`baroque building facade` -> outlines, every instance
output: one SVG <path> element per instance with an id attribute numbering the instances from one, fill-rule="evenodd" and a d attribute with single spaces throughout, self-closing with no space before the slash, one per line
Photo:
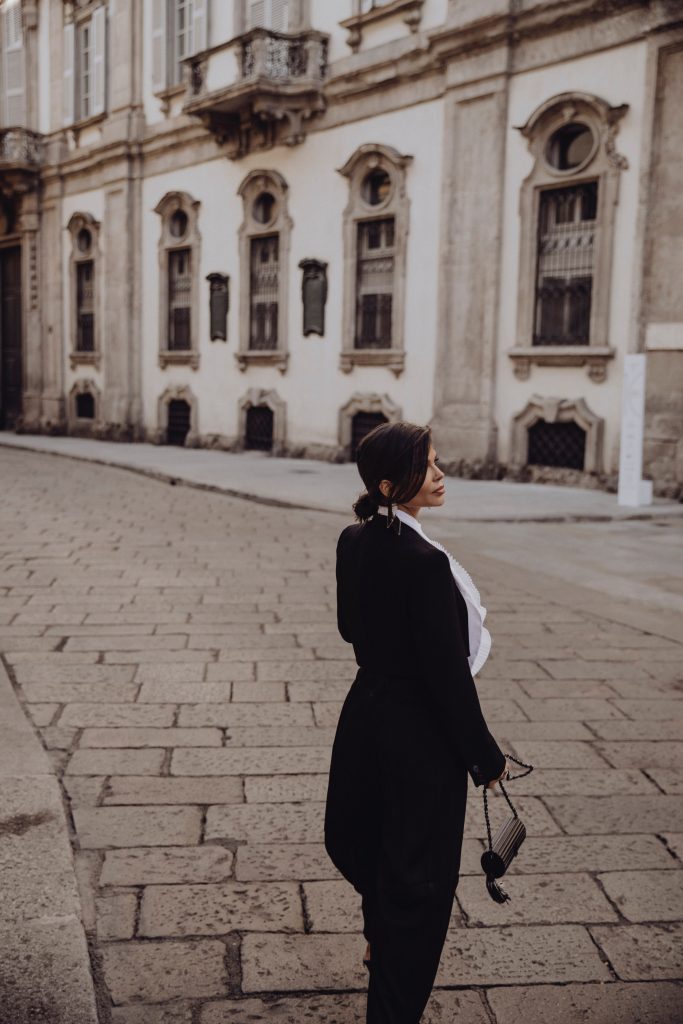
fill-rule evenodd
<path id="1" fill-rule="evenodd" d="M 366 430 L 398 417 L 431 424 L 443 465 L 465 475 L 565 481 L 613 488 L 619 464 L 624 359 L 633 352 L 646 355 L 644 470 L 659 495 L 679 496 L 683 485 L 683 236 L 679 171 L 683 145 L 683 4 L 679 0 L 213 0 L 0 0 L 0 428 L 348 459 Z"/>

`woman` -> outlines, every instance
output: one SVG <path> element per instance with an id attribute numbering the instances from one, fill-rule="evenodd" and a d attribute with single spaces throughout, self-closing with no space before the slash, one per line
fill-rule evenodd
<path id="1" fill-rule="evenodd" d="M 365 962 L 370 972 L 366 1019 L 369 1024 L 417 1024 L 427 1003 L 440 961 L 458 881 L 469 773 L 475 785 L 491 787 L 507 774 L 507 761 L 485 724 L 472 675 L 484 662 L 491 644 L 477 590 L 466 572 L 422 532 L 418 518 L 422 508 L 443 506 L 446 491 L 429 430 L 407 423 L 382 424 L 367 435 L 358 447 L 358 469 L 367 489 L 353 506 L 359 523 L 344 528 L 337 544 L 337 608 L 339 632 L 353 646 L 359 669 L 342 708 L 333 745 L 325 815 L 325 846 L 334 865 L 362 896 L 363 931 L 368 943 Z"/>

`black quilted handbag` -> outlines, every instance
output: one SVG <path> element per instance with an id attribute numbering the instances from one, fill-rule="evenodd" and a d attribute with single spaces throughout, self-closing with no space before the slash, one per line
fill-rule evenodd
<path id="1" fill-rule="evenodd" d="M 522 843 L 526 836 L 526 829 L 510 799 L 501 780 L 499 784 L 513 815 L 499 829 L 492 840 L 491 829 L 488 810 L 487 787 L 483 787 L 484 810 L 488 839 L 488 849 L 481 855 L 481 864 L 486 876 L 486 884 L 488 892 L 493 900 L 501 904 L 511 899 L 508 893 L 495 881 L 504 875 L 511 862 L 517 854 Z M 508 780 L 524 777 L 533 770 L 533 766 L 526 764 L 510 754 L 505 754 L 506 758 L 528 769 L 514 776 L 507 775 Z"/>

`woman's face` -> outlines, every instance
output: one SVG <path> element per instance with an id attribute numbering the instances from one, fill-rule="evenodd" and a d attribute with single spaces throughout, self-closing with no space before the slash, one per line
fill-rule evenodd
<path id="1" fill-rule="evenodd" d="M 417 494 L 408 502 L 398 506 L 413 515 L 421 508 L 428 507 L 439 507 L 444 504 L 445 498 L 444 474 L 438 466 L 438 458 L 434 447 L 430 446 L 427 469 L 423 483 Z M 388 481 L 382 481 L 381 489 L 386 494 L 388 490 L 384 485 L 390 485 Z"/>

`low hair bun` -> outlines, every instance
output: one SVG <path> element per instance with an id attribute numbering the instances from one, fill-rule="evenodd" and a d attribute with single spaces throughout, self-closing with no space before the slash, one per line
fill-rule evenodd
<path id="1" fill-rule="evenodd" d="M 360 520 L 367 520 L 377 512 L 379 507 L 379 502 L 375 499 L 366 491 L 361 494 L 352 507 L 356 517 Z"/>

